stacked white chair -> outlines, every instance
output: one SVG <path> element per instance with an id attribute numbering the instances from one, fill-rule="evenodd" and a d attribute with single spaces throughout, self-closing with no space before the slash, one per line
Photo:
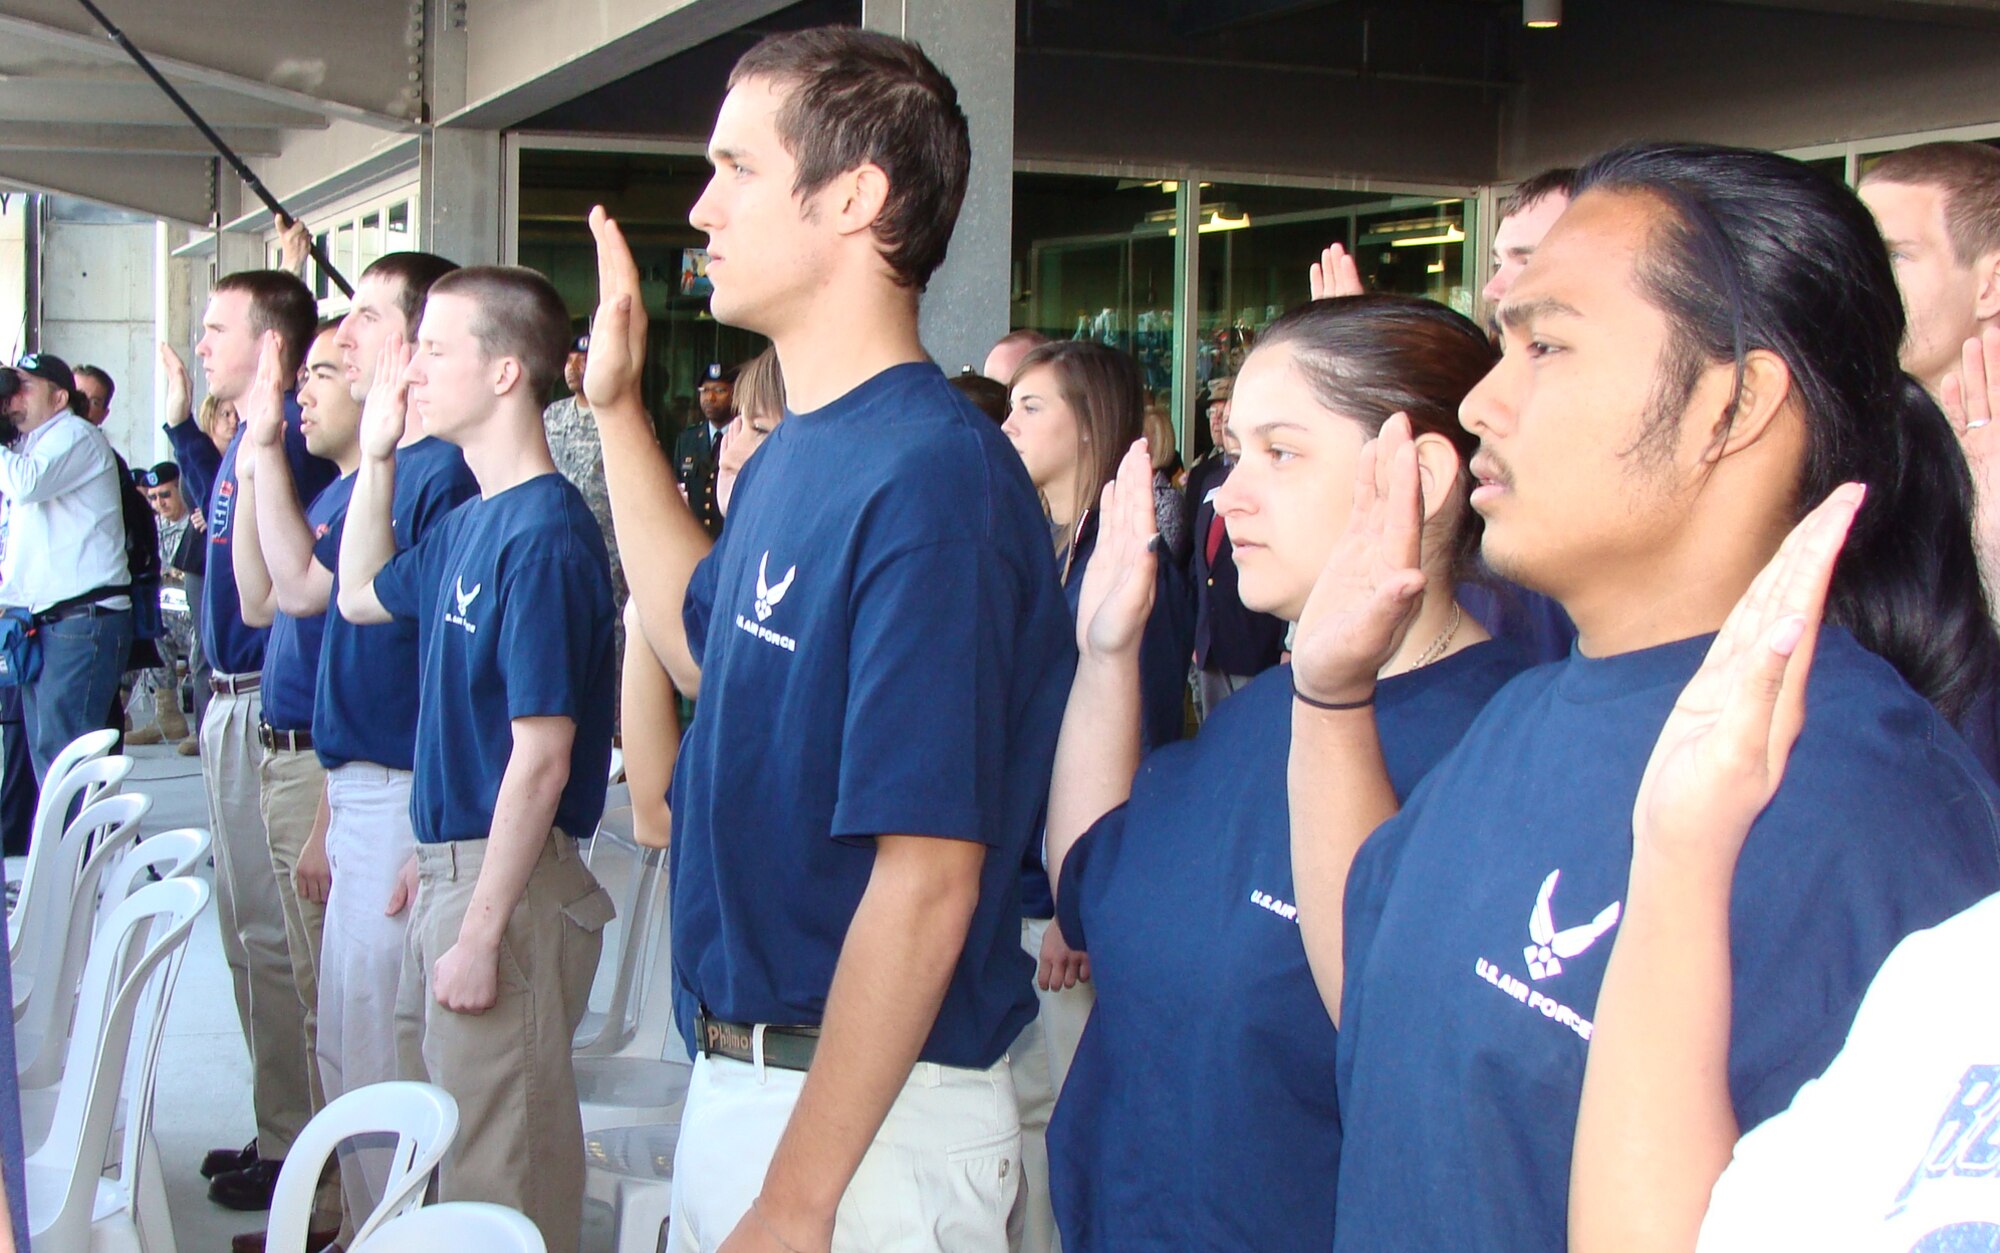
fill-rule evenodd
<path id="1" fill-rule="evenodd" d="M 693 1068 L 674 1026 L 667 889 L 663 850 L 642 849 L 608 823 L 593 841 L 590 864 L 613 895 L 619 910 L 618 933 L 604 955 L 612 973 L 609 1005 L 603 1014 L 585 1015 L 574 1063 L 582 1120 L 586 1132 L 610 1126 L 677 1121 Z M 618 872 L 598 870 L 611 861 L 635 867 L 622 884 Z"/>
<path id="2" fill-rule="evenodd" d="M 14 977 L 14 1015 L 17 1022 L 32 994 L 34 971 L 23 963 L 24 954 L 39 953 L 47 946 L 59 946 L 68 922 L 68 905 L 87 850 L 64 841 L 69 811 L 76 805 L 86 806 L 118 792 L 134 767 L 130 757 L 108 757 L 79 762 L 41 793 L 17 900 L 9 916 L 9 955 Z"/>
<path id="3" fill-rule="evenodd" d="M 207 883 L 192 877 L 147 885 L 117 906 L 92 941 L 53 1125 L 45 1141 L 25 1162 L 31 1245 L 47 1250 L 161 1253 L 172 1248 L 170 1232 L 156 1225 L 141 1238 L 147 1191 L 158 1200 L 157 1170 L 149 1186 L 139 1144 L 150 1127 L 150 1098 L 167 1003 L 179 971 L 190 929 L 211 895 Z M 126 1083 L 134 1083 L 135 1116 L 127 1117 L 127 1164 L 116 1179 L 105 1176 L 115 1118 Z M 146 1038 L 135 1040 L 134 1027 L 146 1002 L 151 1001 Z M 136 1047 L 143 1061 L 129 1076 L 127 1063 Z"/>
<path id="4" fill-rule="evenodd" d="M 455 1138 L 459 1117 L 456 1101 L 443 1089 L 427 1083 L 400 1081 L 371 1085 L 347 1092 L 325 1106 L 305 1127 L 286 1156 L 273 1193 L 266 1242 L 267 1253 L 304 1253 L 317 1187 L 327 1161 L 342 1143 L 355 1136 L 396 1135 L 384 1194 L 372 1212 L 356 1226 L 353 1248 L 363 1247 L 380 1226 L 422 1205 L 431 1177 Z M 487 1253 L 490 1245 L 468 1243 L 436 1245 L 436 1249 L 467 1249 Z"/>
<path id="5" fill-rule="evenodd" d="M 116 844 L 101 845 L 92 858 L 106 857 L 112 865 L 101 877 L 93 930 L 100 931 L 116 908 L 145 883 L 144 874 L 149 869 L 165 880 L 193 875 L 210 852 L 211 836 L 202 828 L 183 828 L 152 835 L 119 851 Z M 39 1146 L 51 1126 L 60 1086 L 59 1070 L 44 1084 L 33 1082 L 23 1070 L 20 1094 L 25 1144 L 30 1151 Z M 146 1002 L 135 1020 L 135 1035 L 143 1038 L 150 1030 L 151 1002 Z M 59 1020 L 61 1040 L 55 1055 L 66 1056 L 69 1019 Z M 135 1054 L 127 1068 L 144 1062 Z M 122 1115 L 118 1125 L 128 1125 Z M 138 798 L 118 797 L 120 801 Z"/>
<path id="6" fill-rule="evenodd" d="M 384 1225 L 367 1239 L 357 1241 L 354 1253 L 439 1253 L 463 1250 L 484 1253 L 546 1253 L 546 1244 L 536 1226 L 520 1212 L 504 1206 L 478 1202 L 451 1202 L 419 1208 Z"/>
<path id="7" fill-rule="evenodd" d="M 24 977 L 32 989 L 15 1022 L 17 1074 L 22 1089 L 48 1087 L 60 1078 L 70 1030 L 71 1012 L 98 917 L 98 889 L 104 870 L 132 844 L 153 802 L 141 792 L 102 796 L 84 807 L 62 833 L 56 855 L 49 864 L 54 876 L 38 885 L 43 900 L 56 907 L 42 916 L 46 943 L 25 954 L 26 962 L 13 967 L 18 982 Z M 120 758 L 90 763 L 72 774 L 72 780 L 98 767 L 129 760 Z M 67 893 L 55 890 L 67 879 Z"/>

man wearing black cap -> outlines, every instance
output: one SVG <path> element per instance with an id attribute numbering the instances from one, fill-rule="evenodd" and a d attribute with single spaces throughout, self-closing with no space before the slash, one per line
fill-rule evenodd
<path id="1" fill-rule="evenodd" d="M 586 324 L 570 344 L 564 367 L 564 383 L 571 394 L 547 405 L 543 417 L 549 448 L 559 474 L 579 489 L 600 527 L 609 552 L 615 605 L 622 611 L 628 590 L 615 538 L 600 437 L 581 384 L 588 357 L 590 335 Z"/>
<path id="2" fill-rule="evenodd" d="M 0 605 L 32 611 L 40 640 L 41 673 L 21 689 L 25 726 L 35 777 L 41 781 L 54 757 L 77 736 L 101 727 L 114 699 L 132 638 L 133 624 L 118 463 L 106 438 L 82 416 L 86 405 L 68 364 L 49 354 L 29 354 L 15 368 L 21 387 L 4 405 L 17 436 L 0 453 L 0 494 L 7 512 L 5 554 L 0 559 Z"/>
<path id="3" fill-rule="evenodd" d="M 154 642 L 162 665 L 143 671 L 134 683 L 130 708 L 134 729 L 125 736 L 128 745 L 188 742 L 191 734 L 179 701 L 178 663 L 190 657 L 192 621 L 184 612 L 163 616 L 163 632 Z M 170 461 L 130 472 L 132 479 L 154 513 L 162 565 L 162 585 L 182 586 L 181 560 L 192 560 L 186 553 L 200 550 L 206 539 L 190 525 L 193 517 L 183 496 L 178 467 Z M 79 368 L 79 385 L 87 391 L 89 386 Z M 97 411 L 97 400 L 91 399 L 91 409 Z"/>
<path id="4" fill-rule="evenodd" d="M 735 368 L 712 362 L 705 369 L 698 391 L 698 401 L 703 420 L 693 424 L 678 437 L 675 451 L 676 475 L 683 493 L 696 517 L 711 537 L 720 533 L 722 517 L 715 493 L 717 461 L 722 434 L 733 416 Z"/>

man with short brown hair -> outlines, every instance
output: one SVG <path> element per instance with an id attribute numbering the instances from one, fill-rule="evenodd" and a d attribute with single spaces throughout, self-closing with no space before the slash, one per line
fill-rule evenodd
<path id="1" fill-rule="evenodd" d="M 1044 517 L 1023 465 L 996 425 L 947 382 L 918 339 L 918 295 L 943 258 L 970 170 L 967 124 L 952 85 L 914 45 L 877 33 L 828 27 L 767 38 L 737 63 L 707 151 L 717 171 L 689 217 L 707 235 L 714 318 L 770 337 L 782 366 L 790 415 L 745 470 L 714 548 L 676 492 L 639 397 L 645 323 L 637 269 L 618 229 L 596 211 L 601 291 L 586 387 L 604 439 L 615 521 L 630 552 L 643 536 L 652 559 L 629 570 L 645 636 L 682 692 L 701 700 L 675 768 L 673 857 L 676 1016 L 697 1059 L 681 1124 L 669 1234 L 674 1250 L 1006 1250 L 1018 1225 L 1021 1132 L 1007 1050 L 1034 1014 L 1033 965 L 1020 946 L 1020 864 L 1038 824 L 1075 650 Z"/>

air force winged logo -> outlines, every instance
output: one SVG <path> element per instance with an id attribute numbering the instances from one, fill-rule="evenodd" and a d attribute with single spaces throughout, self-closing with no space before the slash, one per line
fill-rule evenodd
<path id="1" fill-rule="evenodd" d="M 1558 869 L 1551 872 L 1541 886 L 1528 924 L 1532 943 L 1523 949 L 1531 978 L 1537 981 L 1559 975 L 1563 970 L 1562 959 L 1577 957 L 1586 951 L 1618 922 L 1622 902 L 1613 902 L 1589 922 L 1558 931 L 1553 920 L 1552 897 L 1561 873 Z"/>
<path id="2" fill-rule="evenodd" d="M 476 634 L 477 625 L 470 620 L 467 615 L 471 606 L 483 589 L 483 583 L 475 584 L 468 592 L 464 585 L 462 576 L 458 576 L 454 581 L 453 598 L 456 605 L 456 612 L 447 611 L 444 615 L 444 621 L 449 624 L 461 627 L 469 634 Z"/>
<path id="3" fill-rule="evenodd" d="M 781 602 L 791 587 L 797 571 L 796 565 L 790 567 L 776 585 L 768 584 L 767 567 L 769 554 L 768 549 L 761 559 L 756 584 L 754 609 L 759 623 L 768 620 L 777 604 Z"/>

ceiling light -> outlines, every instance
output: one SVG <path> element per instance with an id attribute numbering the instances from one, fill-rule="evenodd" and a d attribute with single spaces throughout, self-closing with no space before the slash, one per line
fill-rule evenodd
<path id="1" fill-rule="evenodd" d="M 1464 243 L 1465 233 L 1457 226 L 1450 226 L 1443 233 L 1413 237 L 1397 238 L 1389 241 L 1391 247 L 1399 248 Z"/>
<path id="2" fill-rule="evenodd" d="M 1523 20 L 1525 25 L 1532 29 L 1553 29 L 1560 25 L 1562 18 L 1562 0 L 1523 0 Z"/>

